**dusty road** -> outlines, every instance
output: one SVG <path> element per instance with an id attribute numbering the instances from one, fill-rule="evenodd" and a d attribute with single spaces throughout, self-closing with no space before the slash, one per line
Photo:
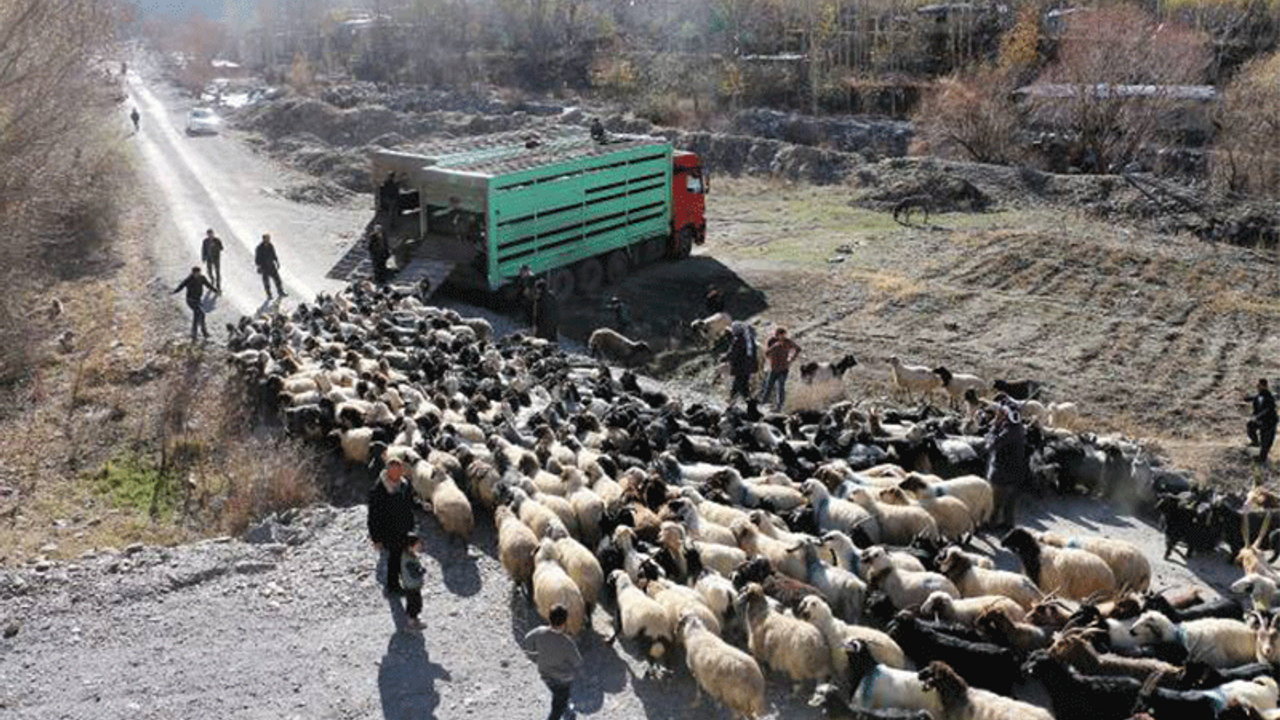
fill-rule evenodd
<path id="1" fill-rule="evenodd" d="M 159 276 L 173 286 L 200 260 L 200 243 L 209 227 L 223 239 L 223 295 L 209 308 L 211 325 L 233 320 L 242 314 L 250 314 L 263 305 L 265 294 L 253 263 L 253 252 L 263 233 L 270 233 L 281 262 L 281 276 L 287 292 L 296 299 L 306 299 L 341 285 L 323 277 L 368 218 L 368 211 L 360 201 L 347 206 L 303 205 L 281 197 L 278 190 L 305 179 L 263 159 L 228 134 L 189 136 L 185 133 L 186 113 L 194 104 L 166 84 L 156 81 L 150 68 L 144 67 L 129 72 L 128 85 L 131 99 L 142 115 L 140 133 L 133 138 L 165 208 L 163 230 L 154 240 Z"/>

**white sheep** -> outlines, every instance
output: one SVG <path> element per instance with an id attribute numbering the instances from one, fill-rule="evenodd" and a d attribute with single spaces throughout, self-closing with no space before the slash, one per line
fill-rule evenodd
<path id="1" fill-rule="evenodd" d="M 789 676 L 796 691 L 805 680 L 825 681 L 831 674 L 830 654 L 824 638 L 819 630 L 808 623 L 777 612 L 772 609 L 760 585 L 750 582 L 740 596 L 747 621 L 749 647 L 753 656 L 771 668 Z"/>
<path id="2" fill-rule="evenodd" d="M 810 595 L 801 600 L 796 615 L 811 624 L 823 634 L 831 655 L 833 677 L 840 681 L 846 676 L 848 662 L 844 647 L 850 640 L 859 640 L 869 648 L 877 663 L 890 667 L 904 669 L 909 666 L 904 653 L 900 646 L 886 633 L 869 627 L 846 623 L 834 617 L 830 607 L 820 598 Z"/>
<path id="3" fill-rule="evenodd" d="M 851 493 L 848 499 L 864 508 L 876 521 L 879 527 L 882 542 L 904 546 L 909 545 L 917 537 L 935 540 L 941 538 L 937 523 L 927 511 L 917 506 L 900 506 L 877 502 L 866 489 L 859 488 Z"/>
<path id="4" fill-rule="evenodd" d="M 647 342 L 641 341 L 634 341 L 610 328 L 602 327 L 593 331 L 589 337 L 588 347 L 593 357 L 627 365 L 642 362 L 648 359 L 653 352 Z"/>
<path id="5" fill-rule="evenodd" d="M 749 720 L 757 720 L 765 711 L 765 681 L 759 665 L 749 654 L 730 645 L 706 628 L 696 616 L 689 614 L 679 620 L 679 633 L 686 651 L 686 663 L 700 690 L 705 691 L 731 711 L 735 716 Z"/>
<path id="6" fill-rule="evenodd" d="M 944 365 L 932 370 L 942 382 L 942 387 L 948 394 L 953 406 L 957 406 L 962 403 L 967 391 L 972 390 L 980 396 L 988 391 L 991 386 L 989 382 L 975 375 L 963 373 L 952 373 Z"/>
<path id="7" fill-rule="evenodd" d="M 904 364 L 896 355 L 889 359 L 893 380 L 896 387 L 907 394 L 909 398 L 915 393 L 925 397 L 931 392 L 942 387 L 942 380 L 929 367 Z"/>
<path id="8" fill-rule="evenodd" d="M 948 496 L 961 500 L 969 509 L 975 526 L 980 527 L 991 517 L 994 507 L 994 493 L 989 481 L 974 475 L 966 475 L 944 480 L 935 476 L 928 476 L 918 473 L 909 473 L 897 485 L 918 498 L 925 496 L 941 497 Z"/>
<path id="9" fill-rule="evenodd" d="M 667 608 L 636 587 L 622 570 L 613 570 L 609 576 L 609 582 L 614 587 L 619 617 L 619 625 L 614 634 L 606 642 L 611 643 L 619 632 L 628 639 L 640 639 L 648 643 L 648 656 L 650 661 L 661 659 L 665 655 L 667 647 L 674 643 L 674 622 Z"/>
<path id="10" fill-rule="evenodd" d="M 919 607 L 935 592 L 942 592 L 954 598 L 960 597 L 959 591 L 947 577 L 938 573 L 905 571 L 894 566 L 888 554 L 883 548 L 876 546 L 862 551 L 861 560 L 866 567 L 870 585 L 881 587 L 895 608 L 900 609 Z"/>
<path id="11" fill-rule="evenodd" d="M 1026 612 L 1022 606 L 1010 598 L 1002 595 L 981 595 L 963 598 L 952 598 L 944 592 L 936 592 L 929 595 L 921 606 L 920 611 L 921 616 L 932 617 L 972 627 L 976 624 L 978 617 L 988 610 L 993 610 L 1004 615 L 1014 622 L 1025 622 Z"/>
<path id="12" fill-rule="evenodd" d="M 1234 619 L 1208 618 L 1193 620 L 1177 624 L 1157 611 L 1148 611 L 1140 616 L 1132 626 L 1131 633 L 1143 645 L 1165 642 L 1182 644 L 1187 649 L 1188 661 L 1203 662 L 1218 668 L 1226 668 L 1259 661 L 1257 632 L 1245 623 Z"/>
<path id="13" fill-rule="evenodd" d="M 728 331 L 732 323 L 732 319 L 727 313 L 722 311 L 704 318 L 693 320 L 690 324 L 690 329 L 708 344 L 713 344 Z"/>
<path id="14" fill-rule="evenodd" d="M 852 623 L 860 618 L 867 588 L 865 583 L 853 572 L 829 565 L 823 562 L 818 553 L 818 544 L 816 540 L 808 539 L 803 544 L 808 575 L 806 581 L 820 591 L 828 601 L 830 608 L 834 610 L 842 620 Z"/>
<path id="15" fill-rule="evenodd" d="M 1067 537 L 1051 532 L 1038 533 L 1037 539 L 1043 544 L 1061 548 L 1073 548 L 1088 551 L 1100 557 L 1112 571 L 1118 588 L 1124 592 L 1143 592 L 1148 589 L 1152 573 L 1150 563 L 1143 552 L 1137 546 L 1122 540 L 1108 538 L 1084 536 Z"/>
<path id="16" fill-rule="evenodd" d="M 1056 402 L 1049 404 L 1047 421 L 1050 426 L 1055 427 L 1060 427 L 1071 428 L 1079 424 L 1081 417 L 1079 409 L 1076 403 L 1072 402 Z"/>
<path id="17" fill-rule="evenodd" d="M 1015 602 L 1024 610 L 1028 610 L 1043 598 L 1043 594 L 1033 581 L 1026 575 L 1003 570 L 974 567 L 969 557 L 955 547 L 949 547 L 942 551 L 938 560 L 938 570 L 954 583 L 962 597 L 969 598 L 992 595 L 1004 596 Z"/>
<path id="18" fill-rule="evenodd" d="M 564 606 L 568 612 L 568 620 L 566 624 L 566 633 L 576 636 L 581 632 L 586 621 L 585 606 L 580 590 L 561 565 L 558 550 L 553 540 L 545 537 L 540 543 L 535 556 L 535 567 L 533 575 L 533 600 L 538 613 L 544 620 L 549 620 L 551 609 L 558 605 Z"/>
<path id="19" fill-rule="evenodd" d="M 1086 551 L 1073 548 L 1059 548 L 1039 543 L 1029 531 L 1023 528 L 1015 528 L 1001 542 L 1018 556 L 1026 573 L 1043 592 L 1057 594 L 1062 597 L 1079 600 L 1099 596 L 1109 596 L 1115 593 L 1117 587 L 1114 575 L 1106 563 L 1098 556 Z"/>
<path id="20" fill-rule="evenodd" d="M 1229 588 L 1234 593 L 1251 596 L 1254 611 L 1269 611 L 1277 594 L 1277 584 L 1273 579 L 1257 573 L 1249 573 L 1237 580 Z"/>
<path id="21" fill-rule="evenodd" d="M 802 554 L 799 553 L 799 548 L 780 542 L 762 534 L 749 520 L 735 521 L 731 528 L 738 540 L 740 548 L 750 557 L 762 556 L 769 560 L 770 564 L 775 570 L 798 580 L 805 581 L 808 575 L 807 566 Z"/>
<path id="22" fill-rule="evenodd" d="M 499 558 L 510 579 L 527 592 L 531 594 L 531 586 L 534 569 L 534 555 L 538 548 L 538 538 L 514 513 L 508 506 L 500 505 L 495 509 L 495 522 L 498 532 Z"/>
<path id="23" fill-rule="evenodd" d="M 602 568 L 594 554 L 578 541 L 567 535 L 562 528 L 554 528 L 547 536 L 555 541 L 562 567 L 578 587 L 583 599 L 585 613 L 589 616 L 597 601 L 604 582 L 604 576 Z"/>
<path id="24" fill-rule="evenodd" d="M 902 488 L 895 486 L 880 490 L 879 499 L 888 504 L 904 506 L 917 505 L 933 517 L 943 538 L 955 542 L 961 541 L 974 530 L 975 526 L 971 513 L 967 505 L 957 498 L 949 496 L 936 497 L 929 493 L 925 493 L 914 499 L 910 498 Z"/>
<path id="25" fill-rule="evenodd" d="M 738 505 L 750 508 L 756 508 L 764 504 L 779 512 L 788 512 L 806 503 L 805 496 L 797 489 L 789 484 L 784 485 L 780 484 L 746 481 L 736 470 L 729 468 L 716 474 L 711 483 L 719 485 Z"/>
<path id="26" fill-rule="evenodd" d="M 855 573 L 865 580 L 867 576 L 867 568 L 862 562 L 859 550 L 848 536 L 838 531 L 827 531 L 821 538 L 823 548 L 830 552 L 834 558 L 836 567 Z M 919 559 L 907 552 L 894 550 L 887 553 L 891 563 L 900 569 L 912 572 L 925 572 L 925 568 Z"/>
<path id="27" fill-rule="evenodd" d="M 731 581 L 725 576 L 715 571 L 705 569 L 697 579 L 694 587 L 702 597 L 704 603 L 716 614 L 722 628 L 730 614 L 737 592 Z"/>
<path id="28" fill-rule="evenodd" d="M 838 531 L 847 535 L 853 533 L 855 529 L 861 529 L 872 542 L 880 542 L 880 528 L 878 522 L 865 508 L 853 502 L 831 496 L 826 486 L 818 480 L 810 478 L 802 483 L 801 490 L 813 507 L 816 521 L 820 531 Z"/>
<path id="29" fill-rule="evenodd" d="M 475 526 L 475 522 L 471 505 L 466 496 L 451 477 L 445 476 L 437 484 L 430 498 L 432 512 L 439 522 L 445 533 L 465 540 L 469 538 Z"/>
<path id="30" fill-rule="evenodd" d="M 659 544 L 670 552 L 677 564 L 683 566 L 687 564 L 684 559 L 684 549 L 690 546 L 696 551 L 703 566 L 726 576 L 731 575 L 734 570 L 747 560 L 746 553 L 737 547 L 688 539 L 684 526 L 674 522 L 666 521 L 659 528 Z M 688 572 L 687 567 L 682 567 L 684 572 Z"/>
<path id="31" fill-rule="evenodd" d="M 550 530 L 554 527 L 565 529 L 563 523 L 557 514 L 537 500 L 530 497 L 523 489 L 514 487 L 507 489 L 512 498 L 512 506 L 518 515 L 519 519 L 535 533 L 540 539 L 547 537 Z"/>
<path id="32" fill-rule="evenodd" d="M 660 578 L 649 581 L 645 589 L 649 596 L 664 606 L 672 617 L 677 618 L 690 614 L 697 616 L 707 629 L 718 635 L 721 633 L 721 623 L 715 612 L 706 605 L 701 594 L 695 589 L 664 579 Z"/>

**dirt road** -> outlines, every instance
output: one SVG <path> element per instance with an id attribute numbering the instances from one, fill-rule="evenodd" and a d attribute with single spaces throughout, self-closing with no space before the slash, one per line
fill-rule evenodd
<path id="1" fill-rule="evenodd" d="M 281 262 L 281 275 L 286 291 L 296 298 L 308 299 L 318 292 L 336 289 L 340 284 L 323 277 L 365 222 L 368 210 L 359 200 L 346 205 L 303 205 L 281 197 L 280 190 L 307 179 L 262 158 L 228 134 L 190 136 L 185 133 L 186 114 L 194 103 L 154 76 L 154 69 L 144 66 L 129 71 L 128 84 L 131 102 L 142 112 L 140 133 L 133 138 L 166 211 L 163 232 L 154 237 L 159 276 L 175 285 L 200 258 L 200 244 L 207 229 L 213 228 L 226 245 L 222 260 L 224 293 L 211 310 L 211 325 L 232 320 L 261 308 L 265 296 L 253 263 L 253 252 L 263 233 L 270 233 Z"/>

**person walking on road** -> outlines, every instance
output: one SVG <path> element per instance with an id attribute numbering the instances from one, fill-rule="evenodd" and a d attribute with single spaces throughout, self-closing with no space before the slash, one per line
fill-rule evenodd
<path id="1" fill-rule="evenodd" d="M 191 330 L 191 338 L 194 342 L 197 338 L 197 331 L 201 332 L 204 339 L 208 339 L 210 335 L 207 329 L 203 304 L 203 295 L 206 288 L 216 294 L 220 292 L 203 275 L 199 266 L 193 266 L 189 275 L 178 285 L 173 294 L 186 290 L 186 302 L 193 314 Z"/>
<path id="2" fill-rule="evenodd" d="M 1258 462 L 1265 464 L 1275 438 L 1278 419 L 1276 401 L 1269 387 L 1268 379 L 1260 378 L 1257 382 L 1257 393 L 1245 399 L 1252 404 L 1252 418 L 1247 422 L 1246 429 L 1250 444 L 1259 446 Z"/>
<path id="3" fill-rule="evenodd" d="M 386 283 L 388 279 L 387 263 L 390 258 L 390 250 L 381 225 L 375 224 L 368 235 L 367 246 L 371 261 L 373 278 L 375 283 L 380 284 Z"/>
<path id="4" fill-rule="evenodd" d="M 570 705 L 572 684 L 578 671 L 584 664 L 575 642 L 565 631 L 569 610 L 563 605 L 555 605 L 550 611 L 548 617 L 550 626 L 542 626 L 529 631 L 524 638 L 525 653 L 536 662 L 540 676 L 552 693 L 552 702 L 548 720 L 557 720 L 575 717 Z"/>
<path id="5" fill-rule="evenodd" d="M 221 287 L 220 255 L 223 249 L 223 243 L 215 234 L 213 229 L 208 229 L 202 243 L 201 255 L 207 271 L 209 279 L 220 293 Z"/>
<path id="6" fill-rule="evenodd" d="M 996 415 L 992 428 L 986 437 L 987 449 L 987 479 L 993 488 L 994 502 L 993 523 L 997 529 L 1012 529 L 1016 523 L 1016 506 L 1022 489 L 1028 484 L 1030 472 L 1026 451 L 1026 435 L 1019 413 L 1010 400 L 996 405 Z"/>
<path id="7" fill-rule="evenodd" d="M 789 368 L 801 352 L 800 347 L 788 337 L 785 327 L 778 327 L 768 342 L 765 354 L 769 367 L 761 397 L 761 404 L 769 402 L 776 386 L 775 411 L 781 412 L 785 404 L 786 394 L 785 386 Z"/>
<path id="8" fill-rule="evenodd" d="M 135 106 L 130 113 L 130 118 L 132 121 L 135 131 L 135 133 L 139 131 L 140 123 L 140 114 L 137 108 Z"/>
<path id="9" fill-rule="evenodd" d="M 390 598 L 405 597 L 405 611 L 408 618 L 408 628 L 419 631 L 422 627 L 419 617 L 422 607 L 421 588 L 406 589 L 401 582 L 403 556 L 416 540 L 415 529 L 414 503 L 411 486 L 404 479 L 404 462 L 400 456 L 388 457 L 383 469 L 368 495 L 367 526 L 370 540 L 386 560 L 385 594 Z"/>
<path id="10" fill-rule="evenodd" d="M 255 262 L 257 271 L 262 277 L 264 288 L 268 300 L 272 300 L 271 281 L 274 280 L 278 295 L 281 299 L 288 294 L 283 290 L 279 272 L 279 260 L 271 240 L 270 234 L 264 233 L 261 241 L 255 251 Z"/>

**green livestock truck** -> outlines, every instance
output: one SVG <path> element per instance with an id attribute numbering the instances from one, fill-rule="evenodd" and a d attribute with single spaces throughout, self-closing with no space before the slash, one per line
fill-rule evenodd
<path id="1" fill-rule="evenodd" d="M 665 139 L 630 135 L 593 135 L 578 127 L 516 132 L 449 140 L 408 151 L 380 149 L 371 156 L 378 218 L 400 268 L 394 282 L 411 282 L 421 279 L 495 293 L 509 292 L 523 267 L 547 277 L 554 292 L 563 298 L 576 291 L 587 296 L 621 280 L 633 268 L 665 258 L 680 259 L 705 240 L 705 195 L 707 187 L 698 155 L 676 150 Z"/>

